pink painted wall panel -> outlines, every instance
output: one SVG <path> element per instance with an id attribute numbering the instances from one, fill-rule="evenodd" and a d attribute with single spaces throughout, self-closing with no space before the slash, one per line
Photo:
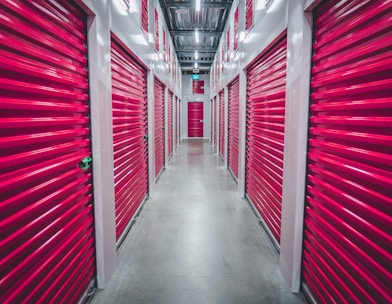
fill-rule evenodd
<path id="1" fill-rule="evenodd" d="M 204 80 L 192 80 L 192 94 L 204 94 Z"/>

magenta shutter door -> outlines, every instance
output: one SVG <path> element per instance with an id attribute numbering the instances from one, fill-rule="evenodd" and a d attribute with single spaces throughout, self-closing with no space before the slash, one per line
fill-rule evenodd
<path id="1" fill-rule="evenodd" d="M 214 129 L 213 143 L 215 148 L 217 145 L 217 140 L 218 136 L 217 131 L 218 133 L 218 126 L 217 128 L 218 122 L 218 101 L 216 96 L 213 100 L 213 110 L 214 114 L 213 119 L 213 131 Z"/>
<path id="2" fill-rule="evenodd" d="M 253 0 L 246 0 L 246 12 L 245 10 L 246 18 L 245 25 L 246 33 L 248 33 L 252 27 L 253 25 L 253 17 L 254 19 L 253 9 L 254 5 Z"/>
<path id="3" fill-rule="evenodd" d="M 213 131 L 214 117 L 213 108 L 214 102 L 212 98 L 210 101 L 210 123 L 211 121 L 210 136 L 211 143 L 213 146 Z"/>
<path id="4" fill-rule="evenodd" d="M 248 70 L 247 105 L 246 183 L 246 194 L 260 214 L 268 229 L 279 244 L 280 239 L 282 196 L 283 170 L 284 130 L 286 78 L 286 35 L 274 45 L 255 63 Z"/>
<path id="5" fill-rule="evenodd" d="M 146 196 L 148 191 L 147 143 L 146 137 L 147 131 L 146 71 L 114 40 L 112 40 L 111 49 L 112 83 L 113 128 L 114 169 L 115 189 L 116 233 L 117 241 L 123 233 L 130 222 L 136 211 Z"/>
<path id="6" fill-rule="evenodd" d="M 168 94 L 168 152 L 169 158 L 173 153 L 173 94 L 169 89 Z"/>
<path id="7" fill-rule="evenodd" d="M 174 101 L 173 108 L 173 140 L 174 144 L 173 149 L 174 150 L 176 146 L 177 148 L 178 138 L 178 116 L 177 118 L 178 112 L 178 99 L 175 95 Z"/>
<path id="8" fill-rule="evenodd" d="M 204 125 L 203 118 L 204 113 L 203 110 L 204 103 L 202 102 L 188 102 L 188 137 L 203 137 L 203 130 L 204 132 L 203 125 Z"/>
<path id="9" fill-rule="evenodd" d="M 157 178 L 163 169 L 164 167 L 165 148 L 164 143 L 165 143 L 164 124 L 164 86 L 159 80 L 155 78 L 154 85 L 154 112 L 155 134 L 154 142 L 155 144 L 155 177 Z"/>
<path id="10" fill-rule="evenodd" d="M 392 106 L 392 33 L 391 29 L 392 1 L 351 1 L 329 1 L 315 9 L 314 48 L 311 88 L 311 112 L 309 138 L 307 190 L 304 231 L 303 280 L 307 288 L 319 302 L 330 303 L 392 303 L 391 245 L 392 241 Z"/>
<path id="11" fill-rule="evenodd" d="M 238 157 L 239 135 L 239 78 L 236 78 L 233 82 L 229 84 L 228 88 L 229 92 L 228 115 L 228 167 L 235 177 L 238 178 Z"/>
<path id="12" fill-rule="evenodd" d="M 216 107 L 216 103 L 217 101 L 215 96 L 212 100 L 212 109 L 211 107 L 212 115 L 212 143 L 213 147 L 216 147 L 217 129 L 216 126 L 217 122 L 216 117 L 217 119 Z"/>
<path id="13" fill-rule="evenodd" d="M 219 92 L 219 153 L 222 158 L 223 160 L 224 158 L 224 141 L 225 137 L 224 122 L 225 121 L 224 116 L 224 90 L 223 90 Z"/>
<path id="14" fill-rule="evenodd" d="M 177 109 L 178 113 L 178 143 L 180 143 L 181 137 L 181 123 L 182 125 L 181 115 L 183 107 L 182 105 L 181 107 L 181 99 L 178 99 L 178 111 Z"/>
<path id="15" fill-rule="evenodd" d="M 89 109 L 85 14 L 70 1 L 36 3 L 32 1 L 2 1 L 0 5 L 0 22 L 1 26 L 0 45 L 0 123 L 1 130 L 0 147 L 0 167 L 1 172 L 0 185 L 1 200 L 0 204 L 1 258 L 0 303 L 45 303 L 54 302 L 77 303 L 95 277 L 95 251 L 91 172 L 87 162 L 84 170 L 79 165 L 83 158 L 91 157 L 89 119 Z"/>
<path id="16" fill-rule="evenodd" d="M 217 95 L 215 98 L 215 119 L 216 137 L 215 139 L 216 147 L 218 147 L 219 135 L 219 100 Z M 218 150 L 217 152 L 219 152 Z"/>
<path id="17" fill-rule="evenodd" d="M 145 34 L 148 36 L 148 12 L 149 14 L 148 5 L 148 0 L 142 0 L 140 1 L 141 7 L 141 27 Z"/>

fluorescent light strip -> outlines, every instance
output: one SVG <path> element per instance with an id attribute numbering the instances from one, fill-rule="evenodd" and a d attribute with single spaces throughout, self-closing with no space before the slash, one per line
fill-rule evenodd
<path id="1" fill-rule="evenodd" d="M 200 11 L 201 5 L 201 0 L 196 0 L 196 11 Z"/>
<path id="2" fill-rule="evenodd" d="M 193 56 L 195 56 L 195 60 L 198 60 L 199 56 L 198 55 L 198 51 L 195 51 L 195 55 Z"/>
<path id="3" fill-rule="evenodd" d="M 199 63 L 195 62 L 194 67 L 196 70 L 198 68 L 198 64 Z"/>
<path id="4" fill-rule="evenodd" d="M 198 43 L 200 42 L 199 35 L 199 33 L 197 29 L 195 31 L 195 42 Z"/>

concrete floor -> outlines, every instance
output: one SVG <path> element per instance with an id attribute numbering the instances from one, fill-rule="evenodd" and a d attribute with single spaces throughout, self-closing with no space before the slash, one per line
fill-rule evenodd
<path id="1" fill-rule="evenodd" d="M 301 294 L 294 295 L 290 293 L 279 271 L 279 255 L 260 225 L 246 200 L 238 198 L 237 185 L 230 173 L 223 166 L 223 162 L 213 151 L 209 142 L 195 140 L 182 143 L 157 182 L 155 196 L 147 201 L 139 217 L 121 246 L 119 252 L 118 268 L 106 289 L 97 291 L 91 303 L 150 303 L 187 304 L 274 303 L 307 303 Z"/>

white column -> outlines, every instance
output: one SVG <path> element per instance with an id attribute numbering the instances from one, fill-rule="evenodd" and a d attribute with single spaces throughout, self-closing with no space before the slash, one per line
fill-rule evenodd
<path id="1" fill-rule="evenodd" d="M 311 60 L 312 28 L 311 15 L 304 12 L 304 1 L 288 1 L 287 11 L 288 15 L 288 31 L 287 68 L 285 132 L 283 188 L 281 237 L 280 246 L 280 265 L 281 271 L 288 285 L 292 292 L 299 292 L 300 287 L 303 223 L 305 192 L 308 119 L 310 68 Z"/>
<path id="2" fill-rule="evenodd" d="M 113 159 L 113 141 L 112 108 L 111 73 L 110 56 L 110 25 L 109 2 L 98 1 L 94 10 L 96 17 L 90 16 L 88 26 L 89 73 L 91 116 L 92 142 L 93 169 L 94 207 L 96 250 L 97 278 L 97 288 L 105 288 L 116 268 L 117 257 L 116 250 L 115 217 L 114 182 Z"/>

